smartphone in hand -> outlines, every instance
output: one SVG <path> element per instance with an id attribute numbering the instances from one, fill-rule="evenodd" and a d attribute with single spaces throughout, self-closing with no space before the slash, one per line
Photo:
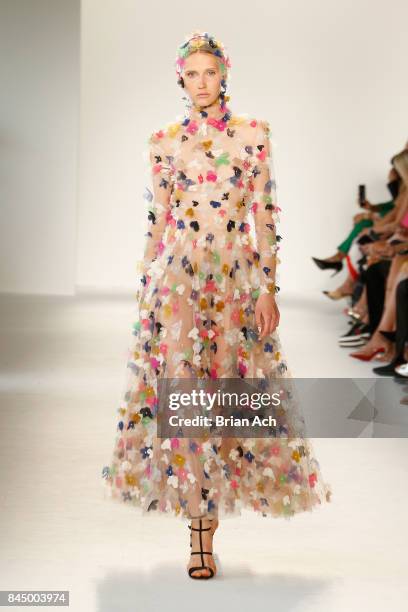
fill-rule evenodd
<path id="1" fill-rule="evenodd" d="M 360 184 L 359 186 L 358 193 L 358 199 L 360 207 L 365 208 L 366 194 L 366 189 L 364 184 Z"/>

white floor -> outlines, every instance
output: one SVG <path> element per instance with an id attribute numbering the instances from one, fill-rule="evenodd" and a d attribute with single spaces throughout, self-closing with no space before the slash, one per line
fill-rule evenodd
<path id="1" fill-rule="evenodd" d="M 135 309 L 133 297 L 90 297 L 62 298 L 15 296 L 0 297 L 1 353 L 1 439 L 0 448 L 1 550 L 0 589 L 70 590 L 70 610 L 91 612 L 223 610 L 249 610 L 349 612 L 364 610 L 397 612 L 407 610 L 406 511 L 408 500 L 408 446 L 406 438 L 373 439 L 366 430 L 363 438 L 314 439 L 313 444 L 324 475 L 333 488 L 333 503 L 287 521 L 257 517 L 249 513 L 222 523 L 214 540 L 219 572 L 215 581 L 192 581 L 186 574 L 189 536 L 185 523 L 152 517 L 141 521 L 131 509 L 102 499 L 100 469 L 110 459 L 116 423 L 116 408 L 123 383 L 125 356 Z M 306 300 L 287 297 L 281 301 L 281 337 L 293 375 L 300 377 L 370 377 L 372 365 L 350 359 L 346 350 L 337 348 L 337 336 L 347 329 L 341 305 L 318 296 Z"/>

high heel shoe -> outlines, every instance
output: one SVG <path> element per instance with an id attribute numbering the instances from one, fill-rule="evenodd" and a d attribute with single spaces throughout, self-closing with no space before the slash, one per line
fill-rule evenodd
<path id="1" fill-rule="evenodd" d="M 213 531 L 213 526 L 205 528 L 203 528 L 202 524 L 202 520 L 200 517 L 199 522 L 199 528 L 194 527 L 190 524 L 188 529 L 200 532 L 199 536 L 200 550 L 198 551 L 191 551 L 191 555 L 200 555 L 201 559 L 201 566 L 194 566 L 189 568 L 188 571 L 189 576 L 194 579 L 207 579 L 211 578 L 216 574 L 211 566 L 204 563 L 204 555 L 213 555 L 212 551 L 204 551 L 202 539 L 201 532 L 206 531 Z M 194 571 L 206 569 L 211 573 L 208 575 L 194 575 Z M 192 535 L 190 532 L 190 545 L 192 548 Z M 213 521 L 209 519 L 211 523 Z"/>
<path id="2" fill-rule="evenodd" d="M 375 349 L 374 349 L 368 354 L 363 354 L 358 352 L 352 353 L 350 353 L 350 356 L 357 359 L 364 361 L 370 361 L 377 355 L 381 353 L 385 352 L 386 349 L 383 347 L 379 347 Z"/>
<path id="3" fill-rule="evenodd" d="M 350 293 L 345 293 L 340 290 L 341 289 L 337 289 L 333 291 L 331 291 L 323 290 L 322 293 L 326 295 L 331 299 L 334 300 L 338 300 L 353 295 Z"/>
<path id="4" fill-rule="evenodd" d="M 362 315 L 351 308 L 346 308 L 345 311 L 344 311 L 347 316 L 351 317 L 354 321 L 358 321 L 358 322 L 362 319 Z"/>
<path id="5" fill-rule="evenodd" d="M 320 269 L 333 269 L 335 270 L 333 274 L 331 275 L 333 276 L 342 270 L 343 266 L 343 262 L 341 261 L 329 261 L 312 257 L 312 259 L 315 263 Z"/>
<path id="6" fill-rule="evenodd" d="M 354 321 L 361 321 L 367 313 L 366 311 L 362 312 L 358 312 L 358 311 L 351 307 L 345 309 L 344 312 L 347 316 L 351 317 Z"/>
<path id="7" fill-rule="evenodd" d="M 378 375 L 383 376 L 394 376 L 396 372 L 396 368 L 404 363 L 404 362 L 403 358 L 394 358 L 391 362 L 384 366 L 381 366 L 373 368 L 373 372 Z"/>

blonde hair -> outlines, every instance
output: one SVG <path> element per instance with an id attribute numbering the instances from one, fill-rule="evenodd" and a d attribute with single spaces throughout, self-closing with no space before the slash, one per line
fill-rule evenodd
<path id="1" fill-rule="evenodd" d="M 408 185 L 408 150 L 404 150 L 397 154 L 393 158 L 393 163 L 394 167 L 400 176 L 404 184 L 405 189 Z"/>

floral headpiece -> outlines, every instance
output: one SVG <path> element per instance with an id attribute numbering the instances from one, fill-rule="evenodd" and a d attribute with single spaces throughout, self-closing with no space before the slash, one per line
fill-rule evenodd
<path id="1" fill-rule="evenodd" d="M 209 52 L 216 56 L 219 60 L 222 77 L 221 86 L 221 98 L 225 98 L 225 93 L 229 76 L 229 69 L 231 66 L 231 62 L 225 47 L 222 42 L 217 40 L 207 32 L 194 31 L 188 36 L 178 48 L 175 63 L 179 86 L 183 86 L 182 74 L 184 67 L 186 58 L 194 51 L 198 49 Z"/>

